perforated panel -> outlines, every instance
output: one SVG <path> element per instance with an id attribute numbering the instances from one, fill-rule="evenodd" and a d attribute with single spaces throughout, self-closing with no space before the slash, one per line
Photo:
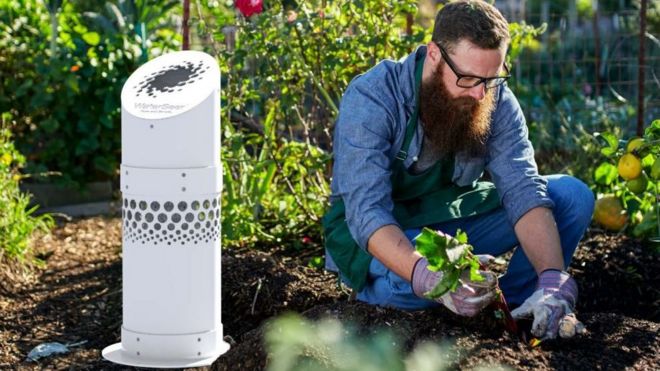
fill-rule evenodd
<path id="1" fill-rule="evenodd" d="M 143 200 L 126 196 L 123 200 L 122 216 L 123 220 L 123 237 L 125 241 L 140 244 L 189 246 L 204 243 L 212 242 L 218 239 L 220 235 L 220 207 L 218 198 L 209 198 L 190 201 L 176 200 Z"/>

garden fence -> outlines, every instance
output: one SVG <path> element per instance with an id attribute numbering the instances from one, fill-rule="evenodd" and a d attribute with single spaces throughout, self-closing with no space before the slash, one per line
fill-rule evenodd
<path id="1" fill-rule="evenodd" d="M 638 10 L 628 10 L 619 12 L 603 13 L 582 20 L 570 19 L 566 14 L 526 14 L 522 16 L 501 7 L 509 21 L 518 22 L 524 21 L 529 24 L 538 25 L 545 22 L 548 29 L 539 37 L 537 50 L 529 49 L 522 53 L 515 63 L 513 84 L 522 84 L 546 98 L 557 100 L 575 93 L 589 98 L 602 97 L 611 102 L 625 102 L 636 109 L 641 85 L 643 86 L 643 97 L 645 104 L 644 123 L 649 123 L 660 116 L 660 42 L 658 38 L 657 22 L 646 28 L 645 49 L 643 65 L 644 75 L 643 81 L 639 82 L 640 54 L 640 15 Z M 636 115 L 633 115 L 624 130 L 634 132 L 636 125 Z M 535 107 L 533 103 L 526 114 L 534 116 Z"/>

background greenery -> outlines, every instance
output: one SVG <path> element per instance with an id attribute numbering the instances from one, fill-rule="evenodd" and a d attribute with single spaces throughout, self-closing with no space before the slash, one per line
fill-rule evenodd
<path id="1" fill-rule="evenodd" d="M 236 18 L 237 31 L 235 44 L 208 50 L 217 53 L 226 79 L 223 91 L 223 119 L 225 123 L 233 121 L 238 125 L 224 125 L 223 163 L 225 167 L 225 184 L 227 196 L 223 198 L 223 234 L 227 241 L 273 243 L 299 240 L 304 236 L 315 242 L 320 242 L 320 219 L 326 207 L 329 190 L 331 132 L 341 94 L 353 77 L 369 68 L 382 59 L 406 55 L 424 39 L 422 28 L 414 27 L 411 36 L 402 32 L 407 14 L 415 12 L 415 1 L 345 1 L 306 1 L 298 4 L 274 2 L 269 4 L 263 13 L 247 19 Z M 210 36 L 216 45 L 222 45 L 226 34 L 216 32 Z M 207 26 L 200 31 L 209 33 L 212 28 Z"/>
<path id="2" fill-rule="evenodd" d="M 332 128 L 341 94 L 354 76 L 367 70 L 380 60 L 401 58 L 429 39 L 436 8 L 435 1 L 346 0 L 266 1 L 263 13 L 246 18 L 237 13 L 230 0 L 192 0 L 191 7 L 192 46 L 217 56 L 222 72 L 222 120 L 224 180 L 222 233 L 225 246 L 260 246 L 285 245 L 297 248 L 320 247 L 320 219 L 327 205 L 331 167 Z M 120 91 L 126 78 L 142 63 L 151 58 L 181 48 L 181 1 L 172 0 L 18 0 L 0 0 L 0 113 L 7 113 L 15 148 L 27 158 L 24 175 L 55 171 L 62 174 L 46 180 L 80 186 L 90 181 L 109 180 L 117 183 L 120 157 Z M 530 24 L 511 22 L 514 39 L 508 55 L 515 78 L 509 82 L 525 110 L 541 173 L 563 172 L 576 175 L 596 188 L 592 176 L 595 159 L 603 158 L 591 133 L 602 130 L 628 136 L 636 114 L 634 102 L 623 102 L 602 89 L 600 97 L 575 88 L 593 78 L 592 64 L 562 63 L 550 65 L 549 79 L 540 84 L 529 76 L 547 74 L 524 61 L 530 57 L 557 61 L 559 57 L 573 53 L 580 46 L 575 35 L 567 39 L 561 32 L 561 26 L 570 15 L 565 4 L 551 3 L 548 18 L 536 17 L 543 1 L 527 2 Z M 575 13 L 579 24 L 589 24 L 595 14 L 585 1 L 577 1 Z M 634 10 L 635 1 L 601 1 L 601 11 Z M 654 4 L 649 11 L 649 30 L 655 29 L 657 15 Z M 564 75 L 577 76 L 573 85 L 565 85 L 560 79 Z M 634 31 L 631 22 L 622 25 Z M 539 23 L 547 18 L 547 27 Z"/>
<path id="3" fill-rule="evenodd" d="M 5 113 L 0 116 L 0 245 L 0 264 L 5 264 L 9 260 L 17 260 L 21 262 L 33 260 L 30 247 L 30 240 L 34 232 L 39 231 L 46 232 L 53 226 L 53 219 L 48 215 L 34 216 L 36 206 L 28 207 L 30 199 L 28 195 L 21 193 L 19 189 L 19 182 L 23 176 L 19 171 L 25 165 L 25 159 L 16 149 L 13 144 L 10 124 L 11 118 L 10 114 Z"/>
<path id="4" fill-rule="evenodd" d="M 0 4 L 0 73 L 0 112 L 11 112 L 16 147 L 28 157 L 26 172 L 39 173 L 49 170 L 61 172 L 62 176 L 54 180 L 76 185 L 90 181 L 116 178 L 120 157 L 120 92 L 125 80 L 148 57 L 147 50 L 154 56 L 180 48 L 179 36 L 174 28 L 158 28 L 161 22 L 165 22 L 174 2 L 144 0 L 108 2 L 95 13 L 86 11 L 85 2 L 39 1 L 30 0 L 12 1 L 2 0 Z M 147 31 L 146 37 L 141 35 L 142 29 Z M 157 10 L 148 9 L 157 5 Z"/>

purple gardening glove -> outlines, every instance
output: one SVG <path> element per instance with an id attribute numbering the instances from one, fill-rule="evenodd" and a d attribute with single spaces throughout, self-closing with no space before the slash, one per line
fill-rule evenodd
<path id="1" fill-rule="evenodd" d="M 434 300 L 445 306 L 453 312 L 459 315 L 471 317 L 474 316 L 494 300 L 496 292 L 497 282 L 497 277 L 493 272 L 485 271 L 478 271 L 484 277 L 484 281 L 477 282 L 469 280 L 469 271 L 465 270 L 460 279 L 460 283 L 455 292 L 449 292 Z M 420 297 L 425 298 L 424 294 L 432 290 L 442 278 L 443 272 L 435 272 L 428 270 L 428 262 L 425 258 L 421 258 L 416 262 L 411 279 L 413 292 Z M 492 256 L 485 255 L 477 257 L 481 260 L 493 260 Z"/>
<path id="2" fill-rule="evenodd" d="M 539 275 L 537 289 L 521 306 L 511 312 L 514 319 L 534 317 L 531 331 L 532 335 L 542 340 L 556 338 L 558 333 L 561 338 L 572 338 L 576 333 L 584 333 L 586 329 L 582 323 L 578 321 L 573 312 L 578 296 L 578 289 L 575 280 L 566 272 L 553 269 L 549 269 L 544 271 Z"/>

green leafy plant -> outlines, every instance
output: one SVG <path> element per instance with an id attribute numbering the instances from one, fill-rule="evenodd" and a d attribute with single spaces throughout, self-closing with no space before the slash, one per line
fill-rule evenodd
<path id="1" fill-rule="evenodd" d="M 22 262 L 30 253 L 30 237 L 37 231 L 48 232 L 53 225 L 53 220 L 49 215 L 45 214 L 37 216 L 33 214 L 38 206 L 28 207 L 31 197 L 19 190 L 19 182 L 22 177 L 19 170 L 25 163 L 25 159 L 14 147 L 8 123 L 12 117 L 8 114 L 3 112 L 0 130 L 0 262 L 5 255 L 10 259 L 15 259 Z"/>
<path id="2" fill-rule="evenodd" d="M 264 12 L 246 19 L 241 17 L 236 18 L 237 29 L 235 47 L 219 49 L 221 66 L 229 81 L 223 91 L 227 118 L 235 122 L 246 123 L 241 117 L 250 119 L 252 127 L 259 128 L 268 111 L 266 101 L 276 105 L 274 121 L 278 135 L 287 135 L 290 139 L 307 140 L 316 145 L 327 146 L 330 142 L 329 134 L 338 111 L 338 102 L 348 83 L 358 74 L 364 72 L 384 58 L 398 58 L 410 53 L 426 36 L 420 27 L 414 27 L 410 36 L 404 32 L 406 15 L 416 13 L 416 1 L 367 0 L 358 2 L 345 0 L 291 2 L 286 5 L 279 2 L 268 3 Z"/>
<path id="3" fill-rule="evenodd" d="M 439 233 L 428 228 L 424 228 L 416 240 L 416 249 L 427 259 L 429 264 L 428 268 L 432 271 L 441 271 L 443 274 L 441 281 L 425 296 L 432 299 L 440 297 L 449 291 L 455 291 L 459 285 L 461 276 L 465 270 L 469 270 L 469 279 L 475 281 L 483 281 L 484 279 L 479 273 L 480 264 L 478 258 L 471 253 L 473 247 L 468 244 L 466 233 L 459 230 L 455 237 Z"/>
<path id="4" fill-rule="evenodd" d="M 485 280 L 479 272 L 481 264 L 477 256 L 472 253 L 473 247 L 468 243 L 467 234 L 459 229 L 454 237 L 425 227 L 416 239 L 416 248 L 428 261 L 428 269 L 432 271 L 439 271 L 443 273 L 442 277 L 435 287 L 424 295 L 430 299 L 436 299 L 450 292 L 455 292 L 461 281 L 461 277 L 466 270 L 469 272 L 469 279 L 477 282 Z M 496 287 L 495 313 L 498 318 L 504 321 L 505 329 L 515 335 L 522 335 L 512 317 L 502 291 Z"/>
<path id="5" fill-rule="evenodd" d="M 547 24 L 544 23 L 538 27 L 526 24 L 525 21 L 518 23 L 513 22 L 509 24 L 509 29 L 511 40 L 508 53 L 507 54 L 507 63 L 510 63 L 518 58 L 521 52 L 522 53 L 524 49 L 538 50 L 540 48 L 540 44 L 537 38 L 547 30 Z"/>
<path id="6" fill-rule="evenodd" d="M 263 243 L 274 243 L 284 240 L 295 240 L 306 234 L 317 233 L 312 229 L 317 227 L 318 218 L 323 212 L 329 192 L 329 188 L 324 175 L 329 158 L 329 154 L 310 144 L 276 139 L 274 132 L 273 112 L 264 120 L 265 134 L 261 135 L 239 131 L 228 125 L 224 127 L 224 145 L 222 149 L 222 159 L 225 170 L 224 181 L 222 233 L 229 245 Z"/>
<path id="7" fill-rule="evenodd" d="M 595 133 L 594 135 L 601 143 L 601 154 L 605 157 L 597 166 L 593 172 L 595 184 L 594 189 L 598 196 L 594 213 L 594 220 L 605 228 L 613 230 L 624 230 L 636 237 L 660 239 L 660 223 L 658 202 L 660 174 L 660 120 L 654 120 L 645 130 L 643 137 L 633 137 L 626 139 L 621 139 L 614 133 L 609 132 Z"/>

